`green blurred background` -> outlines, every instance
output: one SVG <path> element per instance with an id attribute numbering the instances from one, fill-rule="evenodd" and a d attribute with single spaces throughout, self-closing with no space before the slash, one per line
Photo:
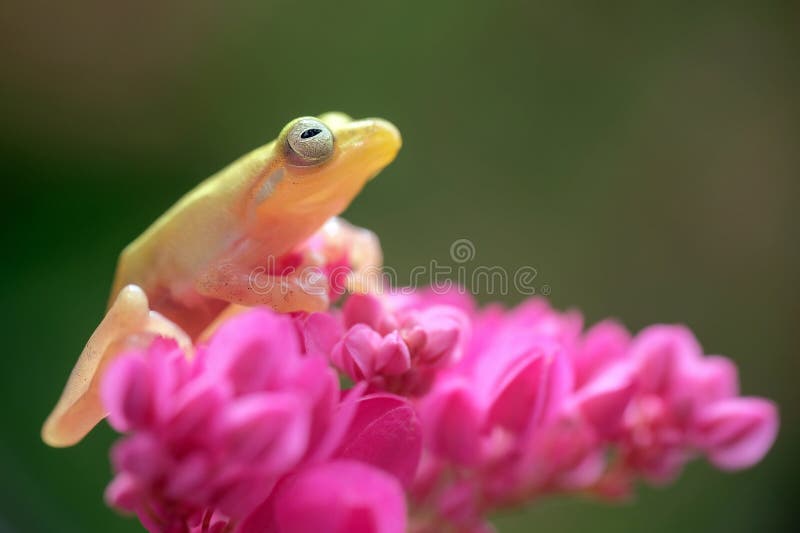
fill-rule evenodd
<path id="1" fill-rule="evenodd" d="M 0 453 L 0 530 L 32 532 L 138 531 L 138 525 L 104 508 L 101 493 L 110 476 L 106 451 L 115 436 L 105 425 L 76 448 L 53 451 L 39 442 L 38 431 L 87 337 L 102 317 L 117 253 L 186 190 L 246 150 L 272 139 L 289 118 L 338 108 L 356 116 L 384 116 L 398 124 L 406 142 L 398 160 L 363 192 L 346 215 L 381 235 L 387 263 L 401 272 L 434 259 L 447 263 L 450 242 L 465 237 L 475 242 L 478 263 L 514 268 L 533 264 L 557 307 L 579 306 L 590 323 L 611 314 L 635 329 L 654 322 L 686 322 L 710 352 L 727 354 L 740 365 L 744 392 L 774 397 L 781 406 L 783 430 L 770 456 L 757 468 L 730 476 L 694 463 L 674 487 L 642 490 L 637 502 L 613 507 L 575 499 L 552 499 L 496 518 L 500 531 L 594 532 L 683 531 L 721 532 L 786 531 L 798 519 L 794 495 L 798 481 L 798 376 L 800 141 L 799 11 L 797 2 L 610 2 L 408 1 L 387 3 L 343 1 L 222 2 L 207 0 L 161 2 L 4 2 L 0 30 L 4 58 L 0 76 L 0 154 L 3 170 L 2 283 L 3 337 L 9 342 L 2 358 Z"/>

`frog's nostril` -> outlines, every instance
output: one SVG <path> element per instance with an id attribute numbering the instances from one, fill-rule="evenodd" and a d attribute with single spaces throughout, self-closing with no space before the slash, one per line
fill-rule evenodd
<path id="1" fill-rule="evenodd" d="M 300 136 L 302 139 L 306 139 L 311 138 L 319 134 L 323 130 L 316 128 L 309 128 L 302 132 Z"/>

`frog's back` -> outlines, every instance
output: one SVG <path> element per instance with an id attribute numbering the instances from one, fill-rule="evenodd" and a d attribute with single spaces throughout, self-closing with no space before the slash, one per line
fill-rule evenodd
<path id="1" fill-rule="evenodd" d="M 180 294 L 192 288 L 197 275 L 242 237 L 243 198 L 246 193 L 248 180 L 244 178 L 261 168 L 272 152 L 272 142 L 244 156 L 219 172 L 205 180 L 185 195 L 155 221 L 138 237 L 125 248 L 120 255 L 110 297 L 111 302 L 125 285 L 132 284 L 140 285 L 151 300 L 160 293 Z"/>

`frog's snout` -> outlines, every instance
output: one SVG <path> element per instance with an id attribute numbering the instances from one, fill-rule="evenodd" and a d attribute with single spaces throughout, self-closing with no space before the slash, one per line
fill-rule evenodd
<path id="1" fill-rule="evenodd" d="M 356 142 L 362 144 L 359 148 L 364 154 L 364 158 L 374 162 L 380 169 L 393 161 L 402 145 L 402 138 L 400 133 L 396 126 L 387 120 L 376 118 L 370 118 L 353 124 L 360 125 L 360 134 L 356 137 L 361 137 Z"/>
<path id="2" fill-rule="evenodd" d="M 317 172 L 335 180 L 324 180 L 341 189 L 346 183 L 358 188 L 371 179 L 394 160 L 402 144 L 401 134 L 395 125 L 386 120 L 378 118 L 368 118 L 349 122 L 332 127 L 337 153 L 328 164 L 319 167 Z"/>
<path id="3" fill-rule="evenodd" d="M 402 138 L 400 133 L 396 126 L 387 120 L 381 119 L 370 119 L 373 123 L 372 130 L 374 135 L 381 138 L 381 141 L 387 145 L 395 148 L 395 151 L 399 150 L 402 145 Z"/>

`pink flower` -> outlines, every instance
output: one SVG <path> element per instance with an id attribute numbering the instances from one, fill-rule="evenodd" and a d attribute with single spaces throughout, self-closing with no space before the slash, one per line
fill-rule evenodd
<path id="1" fill-rule="evenodd" d="M 117 475 L 106 493 L 110 505 L 137 513 L 145 526 L 155 532 L 213 522 L 231 527 L 275 504 L 274 488 L 290 477 L 317 479 L 321 472 L 352 472 L 353 479 L 331 477 L 331 484 L 369 480 L 394 499 L 392 523 L 403 506 L 401 483 L 411 483 L 422 450 L 420 426 L 413 409 L 401 398 L 389 395 L 361 396 L 357 390 L 341 405 L 336 377 L 323 358 L 303 354 L 291 319 L 263 310 L 253 310 L 225 322 L 192 362 L 170 341 L 155 341 L 147 351 L 124 354 L 107 370 L 101 390 L 113 428 L 129 434 L 112 449 L 112 459 Z M 326 471 L 325 463 L 341 458 L 357 461 L 359 465 L 332 466 Z M 356 506 L 347 520 L 356 520 L 362 507 Z M 379 527 L 362 531 L 395 531 Z"/>
<path id="2" fill-rule="evenodd" d="M 715 465 L 727 469 L 744 468 L 758 462 L 770 448 L 777 434 L 777 410 L 771 402 L 761 399 L 738 398 L 738 379 L 735 367 L 728 359 L 718 356 L 704 357 L 701 348 L 690 331 L 682 326 L 653 326 L 640 332 L 633 341 L 628 356 L 633 366 L 637 384 L 635 397 L 625 413 L 625 432 L 621 443 L 622 457 L 626 467 L 642 474 L 653 482 L 662 483 L 674 479 L 688 460 L 696 453 L 705 453 Z"/>
<path id="3" fill-rule="evenodd" d="M 465 356 L 460 362 L 438 375 L 429 393 L 418 402 L 429 456 L 419 474 L 414 493 L 419 505 L 459 525 L 457 529 L 479 528 L 486 509 L 516 502 L 532 492 L 553 484 L 556 478 L 578 477 L 577 470 L 588 471 L 588 456 L 597 463 L 599 438 L 590 422 L 582 416 L 578 406 L 596 406 L 592 412 L 604 411 L 600 399 L 617 391 L 613 385 L 602 387 L 579 402 L 572 399 L 576 382 L 569 352 L 578 342 L 581 318 L 575 314 L 558 315 L 539 299 L 507 313 L 495 308 L 473 317 L 473 337 L 465 348 Z M 619 408 L 618 404 L 608 401 L 610 408 Z"/>
<path id="4" fill-rule="evenodd" d="M 697 416 L 692 429 L 693 434 L 690 438 L 696 448 L 705 452 L 711 463 L 723 470 L 737 470 L 751 467 L 763 459 L 777 436 L 778 426 L 778 418 L 776 406 L 770 401 L 760 398 L 730 398 L 713 403 L 701 410 Z"/>
<path id="5" fill-rule="evenodd" d="M 430 443 L 444 455 L 463 459 L 476 456 L 475 442 L 480 435 L 487 436 L 497 429 L 523 440 L 554 418 L 568 399 L 574 387 L 574 378 L 566 347 L 575 344 L 575 316 L 558 316 L 537 300 L 503 316 L 493 309 L 474 321 L 475 334 L 466 348 L 466 355 L 463 361 L 439 375 L 431 391 L 422 401 L 420 406 Z M 444 428 L 461 428 L 462 438 L 450 438 Z"/>
<path id="6" fill-rule="evenodd" d="M 685 327 L 653 326 L 633 338 L 623 327 L 612 321 L 602 322 L 582 334 L 579 314 L 554 312 L 543 300 L 532 300 L 509 312 L 496 308 L 472 314 L 472 334 L 459 362 L 438 374 L 429 392 L 417 401 L 423 424 L 426 452 L 412 492 L 415 505 L 434 517 L 419 529 L 456 525 L 454 531 L 479 527 L 487 511 L 526 500 L 540 494 L 567 491 L 591 491 L 615 498 L 628 493 L 636 474 L 656 483 L 671 480 L 694 454 L 703 453 L 719 468 L 732 469 L 749 467 L 763 458 L 775 439 L 778 421 L 774 404 L 759 398 L 739 398 L 735 367 L 726 358 L 705 356 L 695 338 Z"/>
<path id="7" fill-rule="evenodd" d="M 126 434 L 111 450 L 115 476 L 106 493 L 110 505 L 135 513 L 150 531 L 302 533 L 306 532 L 421 533 L 492 532 L 486 514 L 544 495 L 566 492 L 591 492 L 611 499 L 628 495 L 639 476 L 653 483 L 671 482 L 691 458 L 701 454 L 721 470 L 751 467 L 765 456 L 777 436 L 777 407 L 766 399 L 740 396 L 737 370 L 728 358 L 706 355 L 692 333 L 683 326 L 651 326 L 632 337 L 622 325 L 606 320 L 584 331 L 580 313 L 555 311 L 543 299 L 532 299 L 509 311 L 494 305 L 480 311 L 465 295 L 422 292 L 381 296 L 351 295 L 339 310 L 282 317 L 266 310 L 253 310 L 226 320 L 191 361 L 172 342 L 157 340 L 147 350 L 124 353 L 108 369 L 102 383 L 102 395 L 112 427 Z M 341 390 L 334 368 L 356 383 L 350 390 Z"/>
<path id="8" fill-rule="evenodd" d="M 334 365 L 354 381 L 366 381 L 378 389 L 416 395 L 424 393 L 436 373 L 459 359 L 463 343 L 468 335 L 469 323 L 467 315 L 458 307 L 436 304 L 435 298 L 417 299 L 387 297 L 383 300 L 375 296 L 357 294 L 347 298 L 340 315 L 314 314 L 304 319 L 300 326 L 308 350 L 326 354 Z"/>

